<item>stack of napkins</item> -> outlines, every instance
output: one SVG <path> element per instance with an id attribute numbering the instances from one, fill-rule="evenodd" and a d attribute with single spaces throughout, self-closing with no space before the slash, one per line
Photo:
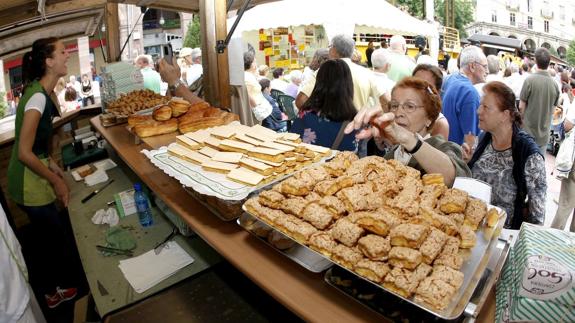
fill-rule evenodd
<path id="1" fill-rule="evenodd" d="M 160 253 L 156 255 L 153 249 L 139 256 L 120 261 L 119 267 L 127 280 L 137 293 L 142 293 L 169 277 L 182 268 L 194 262 L 194 260 L 176 241 L 170 241 L 162 249 Z"/>
<path id="2" fill-rule="evenodd" d="M 87 186 L 91 186 L 104 182 L 108 181 L 109 178 L 105 170 L 98 169 L 93 173 L 85 177 L 84 179 Z"/>

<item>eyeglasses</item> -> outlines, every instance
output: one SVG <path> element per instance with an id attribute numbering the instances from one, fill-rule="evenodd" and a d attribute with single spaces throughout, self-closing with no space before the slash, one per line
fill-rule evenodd
<path id="1" fill-rule="evenodd" d="M 388 103 L 388 108 L 390 112 L 394 112 L 398 111 L 399 107 L 401 106 L 405 112 L 410 113 L 414 112 L 417 108 L 422 108 L 425 106 L 421 105 L 416 105 L 415 103 L 409 102 L 405 102 L 402 104 L 396 101 L 392 101 Z"/>
<path id="2" fill-rule="evenodd" d="M 481 68 L 482 66 L 484 70 L 487 70 L 488 66 L 487 64 L 482 64 L 479 62 L 475 62 L 475 64 L 477 64 L 481 66 Z"/>

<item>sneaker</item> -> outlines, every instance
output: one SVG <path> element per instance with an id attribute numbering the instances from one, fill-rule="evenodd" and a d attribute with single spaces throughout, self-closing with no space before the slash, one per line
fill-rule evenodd
<path id="1" fill-rule="evenodd" d="M 73 299 L 77 294 L 77 289 L 75 288 L 61 289 L 60 287 L 56 287 L 56 291 L 53 295 L 49 295 L 45 294 L 45 299 L 47 304 L 49 308 L 53 308 L 57 307 L 60 303 Z"/>

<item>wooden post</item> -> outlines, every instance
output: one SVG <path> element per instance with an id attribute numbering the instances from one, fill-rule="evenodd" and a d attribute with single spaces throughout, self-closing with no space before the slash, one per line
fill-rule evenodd
<path id="1" fill-rule="evenodd" d="M 200 14 L 202 58 L 204 82 L 204 87 L 205 99 L 213 105 L 224 108 L 231 108 L 229 84 L 229 74 L 227 49 L 222 53 L 217 53 L 216 48 L 216 44 L 218 40 L 225 40 L 227 33 L 226 20 L 227 0 L 200 0 Z"/>
<path id="2" fill-rule="evenodd" d="M 106 35 L 107 53 L 108 63 L 117 61 L 120 54 L 120 41 L 119 26 L 118 3 L 107 3 L 106 6 L 105 23 L 106 21 Z"/>

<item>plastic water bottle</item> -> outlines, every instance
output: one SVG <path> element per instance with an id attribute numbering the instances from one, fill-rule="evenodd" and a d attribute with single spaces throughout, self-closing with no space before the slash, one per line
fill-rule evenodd
<path id="1" fill-rule="evenodd" d="M 134 198 L 139 218 L 140 224 L 144 227 L 152 226 L 153 222 L 152 213 L 150 207 L 146 194 L 142 190 L 141 183 L 137 183 L 133 185 L 135 190 L 134 194 Z"/>

